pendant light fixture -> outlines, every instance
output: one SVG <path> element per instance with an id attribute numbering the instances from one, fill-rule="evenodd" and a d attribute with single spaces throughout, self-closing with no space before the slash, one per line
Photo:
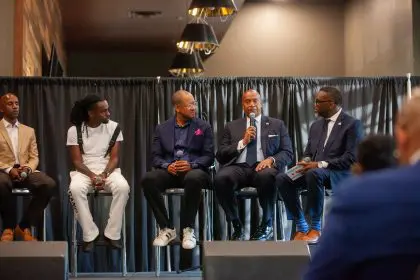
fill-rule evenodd
<path id="1" fill-rule="evenodd" d="M 232 15 L 238 11 L 233 0 L 192 0 L 188 10 L 189 14 L 195 17 L 219 17 L 217 16 L 224 17 L 228 17 Z"/>
<path id="2" fill-rule="evenodd" d="M 177 52 L 177 53 L 170 68 L 169 67 L 169 72 L 174 76 L 180 77 L 189 76 L 196 76 L 204 72 L 203 62 L 198 52 L 193 52 L 187 53 L 181 52 Z"/>

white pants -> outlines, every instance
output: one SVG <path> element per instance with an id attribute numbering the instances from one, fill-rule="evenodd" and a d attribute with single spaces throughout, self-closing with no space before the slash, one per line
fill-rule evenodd
<path id="1" fill-rule="evenodd" d="M 83 231 L 83 241 L 88 242 L 92 241 L 99 235 L 99 230 L 96 224 L 94 223 L 92 215 L 90 211 L 87 197 L 87 193 L 93 191 L 92 183 L 89 177 L 77 171 L 72 171 L 70 174 L 71 182 L 69 187 L 69 191 L 74 209 L 74 214 L 77 215 L 77 219 L 80 224 Z M 121 237 L 122 219 L 126 204 L 129 197 L 130 188 L 126 180 L 122 175 L 119 168 L 112 172 L 105 181 L 104 190 L 111 192 L 113 197 L 110 209 L 108 221 L 104 233 L 106 237 L 112 240 L 119 240 Z"/>

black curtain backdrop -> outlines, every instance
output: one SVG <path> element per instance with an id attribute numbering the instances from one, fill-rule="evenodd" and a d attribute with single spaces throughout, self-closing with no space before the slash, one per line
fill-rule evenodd
<path id="1" fill-rule="evenodd" d="M 252 88 L 260 92 L 263 103 L 263 114 L 282 119 L 287 126 L 295 149 L 295 155 L 299 158 L 306 144 L 309 126 L 314 119 L 313 108 L 313 95 L 322 86 L 328 85 L 340 88 L 343 93 L 343 106 L 345 111 L 362 120 L 366 134 L 378 132 L 392 134 L 395 116 L 406 92 L 407 77 L 349 78 L 201 78 L 187 79 L 165 78 L 160 79 L 148 78 L 107 79 L 65 78 L 16 78 L 0 77 L 0 93 L 13 92 L 19 97 L 21 106 L 20 122 L 35 128 L 40 152 L 40 169 L 56 180 L 59 190 L 51 202 L 47 216 L 47 240 L 71 240 L 72 211 L 68 202 L 67 191 L 69 183 L 69 172 L 72 168 L 66 148 L 66 134 L 70 125 L 69 116 L 72 105 L 77 100 L 91 93 L 106 97 L 110 105 L 112 119 L 120 123 L 123 131 L 124 139 L 122 147 L 120 167 L 131 187 L 130 199 L 126 209 L 127 225 L 127 248 L 128 268 L 130 272 L 153 271 L 154 265 L 152 241 L 155 235 L 154 219 L 139 187 L 142 176 L 151 169 L 150 150 L 154 130 L 156 125 L 172 116 L 171 94 L 179 89 L 188 90 L 194 95 L 198 103 L 198 116 L 208 120 L 213 127 L 216 145 L 226 122 L 242 117 L 241 96 L 245 90 Z M 120 271 L 120 256 L 118 251 L 112 252 L 106 248 L 97 248 L 93 254 L 79 253 L 79 272 L 113 272 Z M 181 250 L 181 267 L 187 267 L 198 262 L 197 250 L 193 253 Z M 109 199 L 95 210 L 97 223 L 103 227 L 107 219 Z M 224 214 L 216 211 L 214 220 L 215 230 L 215 239 L 221 239 L 225 229 L 221 226 L 224 222 Z M 173 253 L 172 269 L 179 260 L 178 250 Z M 413 87 L 420 84 L 420 77 L 411 77 Z"/>

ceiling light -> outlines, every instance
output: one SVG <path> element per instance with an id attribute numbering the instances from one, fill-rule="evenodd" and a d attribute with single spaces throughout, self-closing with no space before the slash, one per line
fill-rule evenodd
<path id="1" fill-rule="evenodd" d="M 226 17 L 230 16 L 237 12 L 237 9 L 235 5 L 233 0 L 193 0 L 188 10 L 189 14 L 195 17 L 218 17 L 216 16 Z"/>
<path id="2" fill-rule="evenodd" d="M 180 39 L 177 43 L 178 50 L 181 52 L 204 51 L 207 55 L 215 51 L 219 46 L 218 41 L 213 29 L 209 24 L 202 22 L 196 22 L 187 24 L 182 34 Z"/>
<path id="3" fill-rule="evenodd" d="M 204 67 L 200 55 L 196 52 L 188 53 L 184 53 L 178 52 L 175 57 L 173 62 L 169 70 L 171 74 L 178 77 L 181 76 L 196 76 L 204 72 Z"/>

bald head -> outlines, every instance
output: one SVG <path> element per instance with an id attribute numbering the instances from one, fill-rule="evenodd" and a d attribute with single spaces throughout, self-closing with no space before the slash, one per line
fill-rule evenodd
<path id="1" fill-rule="evenodd" d="M 4 106 L 4 104 L 6 104 L 8 100 L 9 100 L 14 97 L 15 98 L 17 99 L 17 96 L 15 94 L 11 93 L 7 93 L 3 95 L 0 98 L 0 106 Z"/>
<path id="2" fill-rule="evenodd" d="M 194 97 L 190 92 L 183 90 L 179 90 L 174 93 L 172 97 L 172 102 L 176 112 L 178 120 L 185 121 L 189 120 L 195 117 L 196 111 L 196 103 Z"/>
<path id="3" fill-rule="evenodd" d="M 189 97 L 193 97 L 191 93 L 187 91 L 183 90 L 177 90 L 172 96 L 172 102 L 173 106 L 181 104 L 184 98 Z"/>
<path id="4" fill-rule="evenodd" d="M 396 137 L 400 159 L 401 163 L 409 163 L 411 157 L 416 151 L 420 150 L 420 141 L 417 140 L 420 138 L 420 121 L 416 121 L 420 119 L 420 94 L 413 94 L 411 99 L 406 101 L 403 105 L 399 113 L 397 118 L 396 129 Z"/>
<path id="5" fill-rule="evenodd" d="M 18 117 L 19 113 L 19 101 L 16 95 L 15 95 L 11 93 L 6 93 L 5 95 L 1 96 L 0 101 L 0 111 L 5 119 L 5 120 L 11 123 L 15 123 Z"/>

